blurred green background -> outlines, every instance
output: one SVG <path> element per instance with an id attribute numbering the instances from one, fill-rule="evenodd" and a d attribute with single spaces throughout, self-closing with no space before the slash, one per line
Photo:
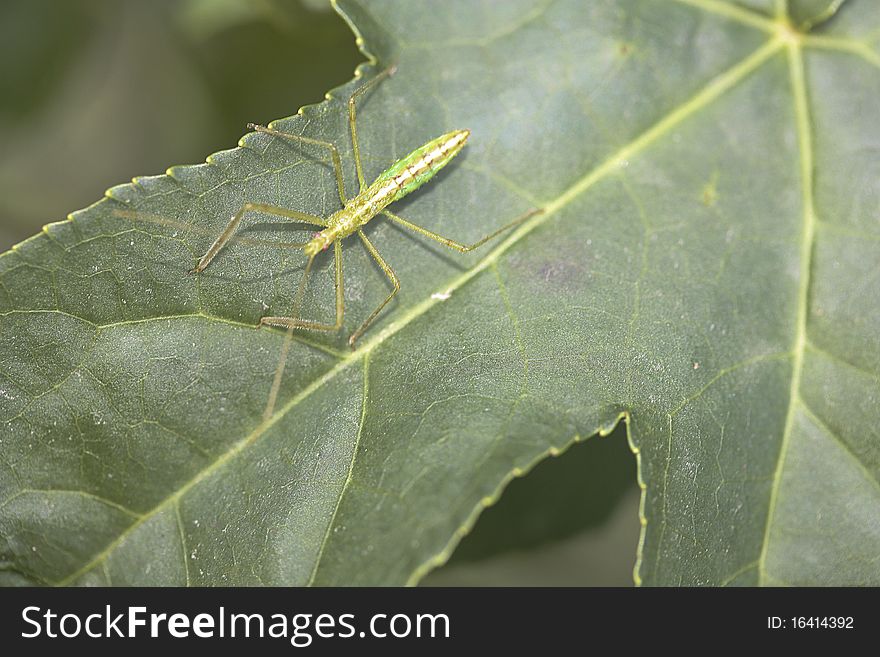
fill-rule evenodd
<path id="1" fill-rule="evenodd" d="M 201 162 L 209 153 L 234 147 L 249 121 L 261 123 L 293 114 L 303 105 L 320 102 L 328 90 L 349 80 L 362 59 L 349 29 L 323 0 L 5 0 L 0 3 L 0 216 L 0 252 L 39 231 L 41 227 L 99 199 L 106 188 L 137 176 L 161 173 L 171 165 Z M 635 462 L 620 428 L 607 438 L 592 439 L 538 465 L 528 476 L 512 482 L 499 503 L 484 512 L 473 532 L 462 543 L 448 565 L 429 575 L 426 585 L 631 585 L 638 533 L 638 490 L 635 484 Z"/>

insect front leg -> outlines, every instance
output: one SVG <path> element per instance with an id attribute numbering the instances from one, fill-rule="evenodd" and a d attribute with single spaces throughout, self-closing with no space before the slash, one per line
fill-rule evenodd
<path id="1" fill-rule="evenodd" d="M 386 210 L 382 212 L 386 217 L 407 228 L 438 242 L 463 253 L 469 252 L 473 250 L 510 229 L 524 222 L 536 214 L 542 213 L 543 209 L 536 208 L 528 211 L 511 222 L 471 244 L 465 244 L 442 236 L 426 229 Z"/>
<path id="2" fill-rule="evenodd" d="M 342 259 L 342 250 L 340 242 L 336 241 L 334 245 L 335 267 L 335 276 L 334 280 L 336 301 L 336 318 L 334 324 L 328 324 L 296 317 L 262 317 L 261 325 L 289 328 L 299 328 L 307 330 L 331 332 L 337 331 L 342 327 L 344 312 L 344 293 Z M 308 262 L 299 286 L 294 306 L 294 313 L 299 314 L 301 303 L 306 287 L 308 277 L 314 256 Z"/>
<path id="3" fill-rule="evenodd" d="M 322 227 L 326 226 L 326 220 L 317 216 L 275 206 L 257 203 L 245 203 L 234 215 L 226 227 L 198 263 L 191 273 L 198 273 L 204 270 L 233 235 L 244 216 L 250 212 L 257 212 L 277 216 L 294 221 L 316 225 Z M 306 243 L 293 243 L 286 246 L 305 246 Z"/>
<path id="4" fill-rule="evenodd" d="M 376 261 L 390 280 L 394 287 L 393 291 L 389 295 L 371 314 L 367 319 L 349 338 L 349 344 L 352 348 L 355 342 L 366 330 L 382 310 L 400 290 L 400 283 L 395 273 L 380 255 L 375 247 L 366 236 L 362 230 L 358 230 L 358 234 L 372 256 Z"/>

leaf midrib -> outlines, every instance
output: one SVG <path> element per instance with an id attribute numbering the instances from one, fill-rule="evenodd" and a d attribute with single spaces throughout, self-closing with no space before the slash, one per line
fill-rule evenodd
<path id="1" fill-rule="evenodd" d="M 758 68 L 767 60 L 784 47 L 784 40 L 779 36 L 775 36 L 738 63 L 713 79 L 696 94 L 658 121 L 650 128 L 624 146 L 558 196 L 543 205 L 544 211 L 521 226 L 473 267 L 456 278 L 447 288 L 453 294 L 497 261 L 508 250 L 591 187 L 623 166 L 632 158 L 685 119 L 712 102 Z M 57 583 L 60 587 L 71 583 L 101 562 L 135 530 L 168 506 L 175 504 L 195 486 L 246 449 L 313 393 L 381 346 L 386 340 L 426 313 L 442 300 L 427 298 L 401 313 L 398 318 L 355 351 L 341 358 L 337 364 L 302 390 L 247 436 L 233 445 L 219 457 L 147 512 L 83 566 Z M 165 321 L 165 317 L 157 317 L 152 321 Z"/>
<path id="2" fill-rule="evenodd" d="M 803 404 L 800 398 L 800 386 L 802 378 L 804 355 L 808 341 L 806 328 L 816 221 L 813 187 L 813 176 L 814 160 L 811 129 L 811 120 L 804 76 L 804 65 L 800 43 L 796 40 L 788 43 L 788 60 L 794 103 L 795 124 L 798 141 L 803 212 L 803 225 L 800 248 L 800 270 L 797 294 L 797 307 L 789 401 L 776 465 L 772 477 L 771 491 L 761 551 L 758 561 L 758 583 L 763 584 L 767 577 L 766 564 L 771 531 L 778 503 L 779 487 L 795 418 L 795 409 L 799 403 Z"/>

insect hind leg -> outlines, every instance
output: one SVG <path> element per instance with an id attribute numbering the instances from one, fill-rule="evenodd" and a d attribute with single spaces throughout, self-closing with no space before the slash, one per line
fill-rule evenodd
<path id="1" fill-rule="evenodd" d="M 397 223 L 409 229 L 444 245 L 464 253 L 471 251 L 518 225 L 523 223 L 534 215 L 542 213 L 544 209 L 536 208 L 528 211 L 496 230 L 471 244 L 465 244 L 442 236 L 426 229 L 386 210 L 382 214 Z"/>
<path id="2" fill-rule="evenodd" d="M 348 103 L 349 123 L 352 141 L 354 160 L 359 184 L 361 192 L 366 187 L 360 155 L 360 151 L 356 125 L 356 103 L 358 98 L 364 94 L 382 80 L 392 75 L 396 72 L 397 66 L 393 65 L 381 72 L 374 78 L 353 92 L 349 99 Z"/>

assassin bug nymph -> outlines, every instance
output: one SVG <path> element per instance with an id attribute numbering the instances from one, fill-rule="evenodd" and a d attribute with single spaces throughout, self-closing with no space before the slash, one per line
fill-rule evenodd
<path id="1" fill-rule="evenodd" d="M 379 213 L 402 226 L 463 253 L 469 252 L 529 218 L 540 210 L 532 210 L 477 241 L 467 245 L 434 233 L 386 210 L 387 206 L 415 190 L 432 178 L 462 150 L 470 134 L 467 129 L 454 130 L 428 142 L 393 164 L 376 178 L 371 185 L 365 184 L 356 127 L 356 102 L 364 93 L 395 72 L 396 67 L 390 67 L 355 91 L 348 101 L 349 122 L 355 167 L 359 184 L 359 193 L 350 200 L 346 195 L 339 151 L 333 143 L 313 139 L 253 124 L 247 126 L 256 131 L 288 140 L 321 147 L 329 151 L 335 173 L 339 197 L 343 207 L 327 218 L 285 208 L 259 203 L 246 203 L 235 213 L 226 227 L 191 272 L 198 273 L 205 269 L 234 234 L 242 219 L 247 213 L 262 213 L 321 227 L 309 241 L 291 245 L 303 249 L 308 259 L 298 290 L 294 307 L 297 314 L 315 255 L 333 246 L 335 260 L 335 280 L 336 314 L 335 323 L 328 324 L 296 317 L 262 317 L 261 325 L 329 332 L 339 331 L 343 324 L 344 296 L 341 240 L 356 233 L 393 285 L 393 290 L 351 335 L 348 341 L 351 347 L 400 289 L 398 277 L 361 229 Z"/>

